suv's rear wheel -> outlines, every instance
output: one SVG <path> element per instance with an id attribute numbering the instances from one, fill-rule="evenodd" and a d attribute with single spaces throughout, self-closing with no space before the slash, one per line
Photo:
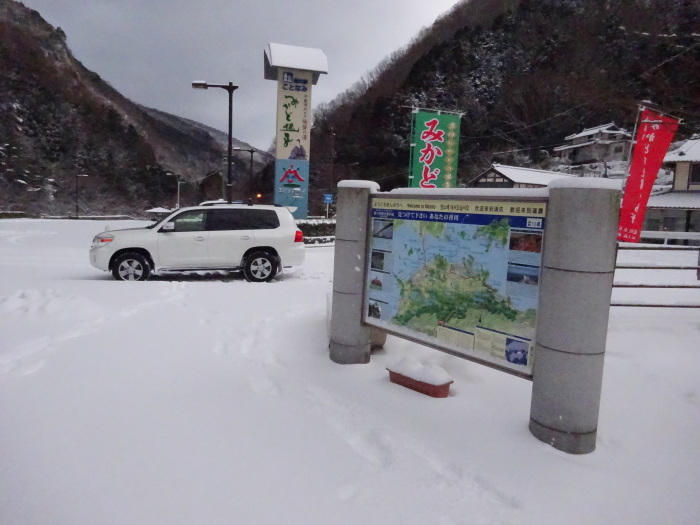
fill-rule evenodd
<path id="1" fill-rule="evenodd" d="M 140 281 L 144 281 L 148 279 L 150 275 L 150 266 L 146 258 L 141 254 L 134 252 L 128 252 L 117 257 L 112 268 L 113 277 L 117 280 Z"/>
<path id="2" fill-rule="evenodd" d="M 261 282 L 270 281 L 277 273 L 278 262 L 276 257 L 267 252 L 261 251 L 257 251 L 247 255 L 243 270 L 246 280 L 253 282 Z"/>

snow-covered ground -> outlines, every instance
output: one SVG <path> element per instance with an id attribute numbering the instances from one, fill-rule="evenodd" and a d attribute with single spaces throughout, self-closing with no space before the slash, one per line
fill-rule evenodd
<path id="1" fill-rule="evenodd" d="M 337 366 L 327 357 L 327 297 L 332 287 L 333 246 L 308 248 L 306 263 L 269 284 L 249 284 L 236 276 L 157 279 L 142 283 L 118 282 L 88 265 L 87 251 L 93 235 L 103 230 L 105 221 L 0 220 L 0 521 L 3 525 L 340 524 L 698 524 L 700 515 L 700 312 L 692 309 L 614 308 L 611 315 L 596 452 L 580 456 L 564 454 L 533 438 L 528 430 L 531 382 L 391 337 L 368 365 Z M 389 382 L 386 367 L 406 356 L 443 367 L 455 381 L 448 399 L 433 399 Z M 626 271 L 617 280 L 697 283 L 693 271 Z M 618 300 L 641 294 L 648 299 L 700 303 L 700 289 L 684 292 L 615 290 Z M 696 253 L 621 253 L 626 261 L 667 261 L 694 265 Z M 135 224 L 126 220 L 111 227 Z"/>

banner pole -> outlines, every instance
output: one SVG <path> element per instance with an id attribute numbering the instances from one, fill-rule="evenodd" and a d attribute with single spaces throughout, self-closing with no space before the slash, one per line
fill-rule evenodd
<path id="1" fill-rule="evenodd" d="M 408 180 L 407 187 L 412 187 L 413 177 L 413 172 L 414 150 L 416 144 L 412 142 L 414 137 L 416 121 L 416 115 L 420 108 L 411 107 L 411 122 L 409 140 L 409 159 Z"/>
<path id="2" fill-rule="evenodd" d="M 633 151 L 635 147 L 637 142 L 636 138 L 636 134 L 640 118 L 642 112 L 645 108 L 641 105 L 638 105 L 638 113 L 635 122 L 634 129 L 633 129 L 631 145 L 628 157 L 628 161 L 625 173 L 625 184 L 623 184 L 623 194 L 624 192 L 624 187 L 629 176 L 629 171 L 632 159 Z"/>

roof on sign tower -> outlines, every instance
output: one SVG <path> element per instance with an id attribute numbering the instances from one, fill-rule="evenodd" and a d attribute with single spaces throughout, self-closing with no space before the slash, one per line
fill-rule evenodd
<path id="1" fill-rule="evenodd" d="M 274 43 L 269 43 L 267 47 L 264 51 L 264 78 L 270 80 L 278 80 L 278 67 L 309 71 L 313 73 L 313 84 L 315 85 L 318 81 L 320 74 L 327 74 L 328 70 L 327 57 L 321 49 L 301 47 Z"/>

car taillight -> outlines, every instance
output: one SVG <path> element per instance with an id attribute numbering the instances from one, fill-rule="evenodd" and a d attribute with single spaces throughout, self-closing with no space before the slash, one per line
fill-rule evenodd
<path id="1" fill-rule="evenodd" d="M 295 237 L 294 242 L 303 242 L 303 233 L 299 230 L 298 229 L 295 233 Z"/>

